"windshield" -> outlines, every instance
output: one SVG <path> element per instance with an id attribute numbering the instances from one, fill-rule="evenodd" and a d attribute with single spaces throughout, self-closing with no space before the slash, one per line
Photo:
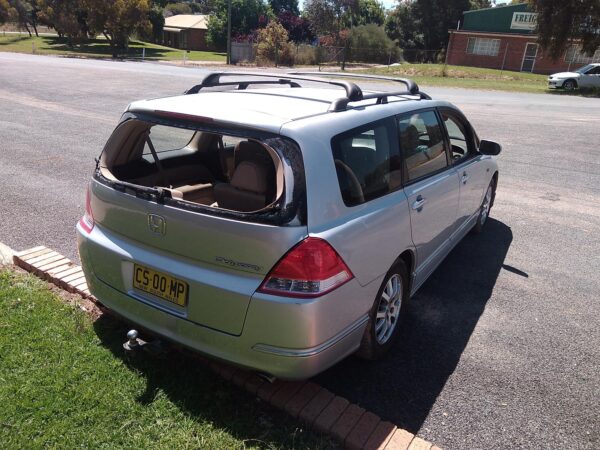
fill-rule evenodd
<path id="1" fill-rule="evenodd" d="M 577 73 L 581 73 L 582 74 L 586 73 L 595 66 L 591 65 L 593 64 L 589 64 L 587 65 L 582 67 L 576 70 Z"/>

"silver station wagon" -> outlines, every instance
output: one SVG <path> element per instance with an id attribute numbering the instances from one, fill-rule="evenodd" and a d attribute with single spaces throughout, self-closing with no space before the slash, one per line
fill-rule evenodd
<path id="1" fill-rule="evenodd" d="M 397 89 L 384 92 L 359 88 L 383 82 L 381 77 L 355 76 L 345 80 L 341 74 L 266 74 L 228 72 L 212 73 L 183 95 L 131 103 L 104 148 L 88 188 L 85 214 L 77 226 L 79 252 L 89 288 L 101 303 L 125 318 L 159 336 L 215 358 L 280 378 L 299 379 L 314 376 L 354 352 L 370 360 L 382 356 L 395 341 L 403 324 L 406 303 L 466 232 L 482 230 L 493 202 L 499 174 L 493 155 L 500 153 L 499 144 L 479 139 L 464 115 L 450 103 L 430 99 L 411 80 L 391 79 Z"/>

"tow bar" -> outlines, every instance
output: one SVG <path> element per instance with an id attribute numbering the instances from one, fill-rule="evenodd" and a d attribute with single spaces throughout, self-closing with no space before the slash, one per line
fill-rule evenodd
<path id="1" fill-rule="evenodd" d="M 145 341 L 138 337 L 139 335 L 138 331 L 134 329 L 127 332 L 127 341 L 123 342 L 123 347 L 127 354 L 136 354 L 143 350 L 148 353 L 155 355 L 159 355 L 164 354 L 164 348 L 161 340 L 156 340 L 149 342 Z"/>

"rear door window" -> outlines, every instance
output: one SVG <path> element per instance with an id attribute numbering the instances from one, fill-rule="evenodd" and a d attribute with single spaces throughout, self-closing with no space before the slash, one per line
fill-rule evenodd
<path id="1" fill-rule="evenodd" d="M 422 178 L 442 170 L 448 166 L 443 136 L 435 111 L 423 111 L 415 113 L 406 114 L 399 117 L 398 121 L 400 137 L 400 147 L 405 161 L 407 178 L 408 182 Z"/>
<path id="2" fill-rule="evenodd" d="M 348 206 L 354 206 L 379 197 L 398 189 L 401 185 L 402 165 L 397 143 L 395 123 L 393 119 L 385 119 L 344 133 L 333 138 L 332 147 L 337 176 L 344 203 Z"/>

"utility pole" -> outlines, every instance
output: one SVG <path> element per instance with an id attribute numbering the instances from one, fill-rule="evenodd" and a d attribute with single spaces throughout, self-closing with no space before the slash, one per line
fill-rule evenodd
<path id="1" fill-rule="evenodd" d="M 230 65 L 231 63 L 231 0 L 228 0 L 227 22 L 227 64 Z"/>

